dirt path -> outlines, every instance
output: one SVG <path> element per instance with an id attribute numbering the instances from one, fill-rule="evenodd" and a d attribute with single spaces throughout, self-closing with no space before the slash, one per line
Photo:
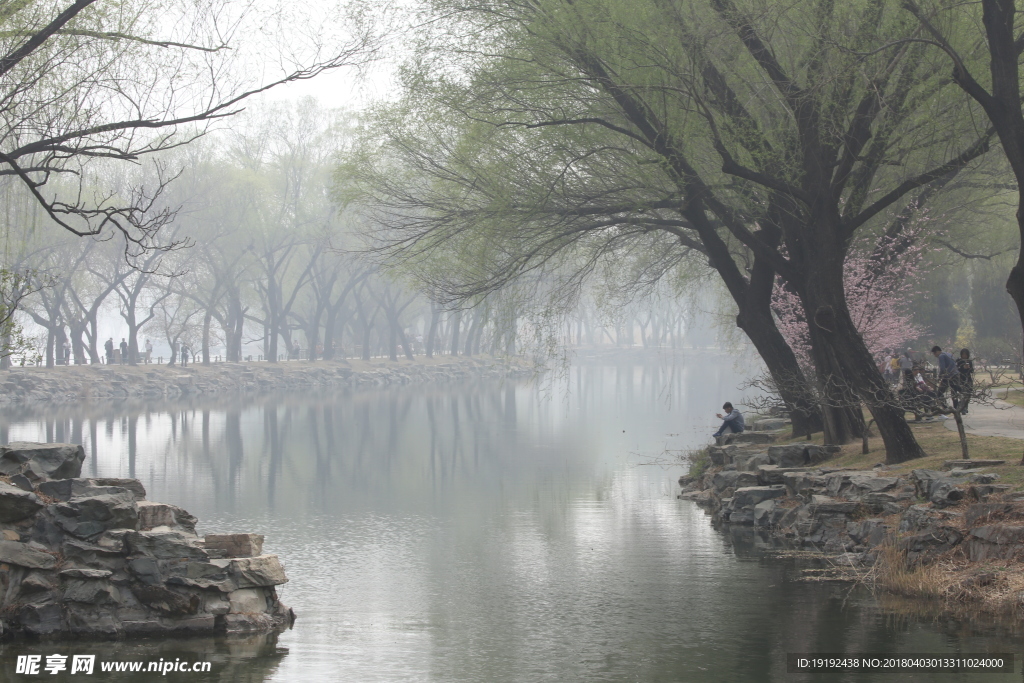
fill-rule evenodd
<path id="1" fill-rule="evenodd" d="M 988 436 L 997 436 L 1024 440 L 1024 409 L 1001 400 L 996 400 L 994 406 L 970 404 L 967 415 L 963 416 L 965 431 L 969 434 Z M 957 428 L 953 418 L 949 417 L 944 422 L 945 427 L 955 432 Z"/>

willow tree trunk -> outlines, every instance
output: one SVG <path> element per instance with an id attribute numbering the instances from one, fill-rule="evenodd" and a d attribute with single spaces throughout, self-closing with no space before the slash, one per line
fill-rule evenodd
<path id="1" fill-rule="evenodd" d="M 846 302 L 843 281 L 844 249 L 824 240 L 810 251 L 814 255 L 814 259 L 807 259 L 806 278 L 801 294 L 807 314 L 815 355 L 826 355 L 836 366 L 836 373 L 830 377 L 843 393 L 848 393 L 868 407 L 885 445 L 887 464 L 896 464 L 925 455 L 905 418 L 905 412 L 877 367 L 873 358 L 851 318 Z"/>

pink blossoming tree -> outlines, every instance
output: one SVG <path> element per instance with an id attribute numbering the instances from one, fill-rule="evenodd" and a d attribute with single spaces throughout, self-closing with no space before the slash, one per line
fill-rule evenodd
<path id="1" fill-rule="evenodd" d="M 908 342 L 921 336 L 926 331 L 912 322 L 908 304 L 916 294 L 914 276 L 920 266 L 923 248 L 915 242 L 900 249 L 898 255 L 893 255 L 892 245 L 882 241 L 869 251 L 851 252 L 845 263 L 844 282 L 849 310 L 857 329 L 876 360 L 881 361 L 887 353 L 903 347 Z M 809 369 L 812 365 L 809 333 L 805 314 L 799 297 L 777 281 L 773 293 L 772 306 L 781 332 L 803 365 Z"/>

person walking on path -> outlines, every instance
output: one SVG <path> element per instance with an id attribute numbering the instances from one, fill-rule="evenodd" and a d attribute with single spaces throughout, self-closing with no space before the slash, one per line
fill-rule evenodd
<path id="1" fill-rule="evenodd" d="M 120 364 L 122 365 L 126 364 L 128 357 L 128 344 L 123 337 L 119 346 L 121 354 L 120 357 Z"/>
<path id="2" fill-rule="evenodd" d="M 973 376 L 974 372 L 973 361 L 970 356 L 969 349 L 963 348 L 960 352 L 960 357 L 956 360 L 957 374 L 954 379 L 953 392 L 953 407 L 963 415 L 968 414 L 968 407 L 974 386 Z"/>
<path id="3" fill-rule="evenodd" d="M 720 413 L 715 416 L 723 420 L 723 424 L 716 433 L 712 434 L 716 438 L 722 436 L 727 430 L 733 433 L 742 433 L 745 428 L 745 423 L 742 414 L 734 408 L 731 402 L 725 402 L 722 407 L 725 411 L 725 415 Z"/>
<path id="4" fill-rule="evenodd" d="M 104 347 L 106 354 L 106 361 L 108 365 L 113 363 L 114 351 L 114 343 L 112 337 L 105 342 Z"/>
<path id="5" fill-rule="evenodd" d="M 151 362 L 152 354 L 152 345 L 150 340 L 146 338 L 145 345 L 145 363 L 148 364 Z"/>
<path id="6" fill-rule="evenodd" d="M 187 345 L 183 342 L 181 346 L 181 367 L 187 367 L 187 365 L 189 354 L 189 349 Z"/>

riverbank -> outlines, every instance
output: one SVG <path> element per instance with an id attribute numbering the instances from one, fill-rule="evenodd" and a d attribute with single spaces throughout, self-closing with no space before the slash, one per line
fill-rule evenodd
<path id="1" fill-rule="evenodd" d="M 239 394 L 251 394 L 309 389 L 378 386 L 427 382 L 449 382 L 470 379 L 495 379 L 530 376 L 537 370 L 524 359 L 497 359 L 486 356 L 469 357 L 443 357 L 390 360 L 294 361 L 279 363 L 256 362 L 199 364 L 182 367 L 178 365 L 89 365 L 46 368 L 14 368 L 0 373 L 0 405 L 9 404 L 50 402 L 59 403 L 87 401 L 92 399 L 169 398 Z"/>
<path id="2" fill-rule="evenodd" d="M 960 461 L 958 439 L 938 421 L 913 426 L 919 441 L 931 456 L 890 467 L 881 464 L 880 444 L 873 443 L 865 455 L 860 446 L 826 447 L 819 443 L 791 440 L 789 429 L 749 434 L 746 438 L 757 442 L 710 448 L 693 457 L 696 475 L 683 475 L 680 498 L 697 502 L 710 514 L 715 524 L 749 525 L 769 543 L 785 549 L 809 551 L 828 560 L 828 571 L 808 570 L 810 579 L 858 581 L 887 594 L 940 601 L 948 612 L 971 611 L 1024 616 L 1024 476 L 1019 465 L 1021 442 L 1009 438 L 969 436 L 974 461 Z"/>

